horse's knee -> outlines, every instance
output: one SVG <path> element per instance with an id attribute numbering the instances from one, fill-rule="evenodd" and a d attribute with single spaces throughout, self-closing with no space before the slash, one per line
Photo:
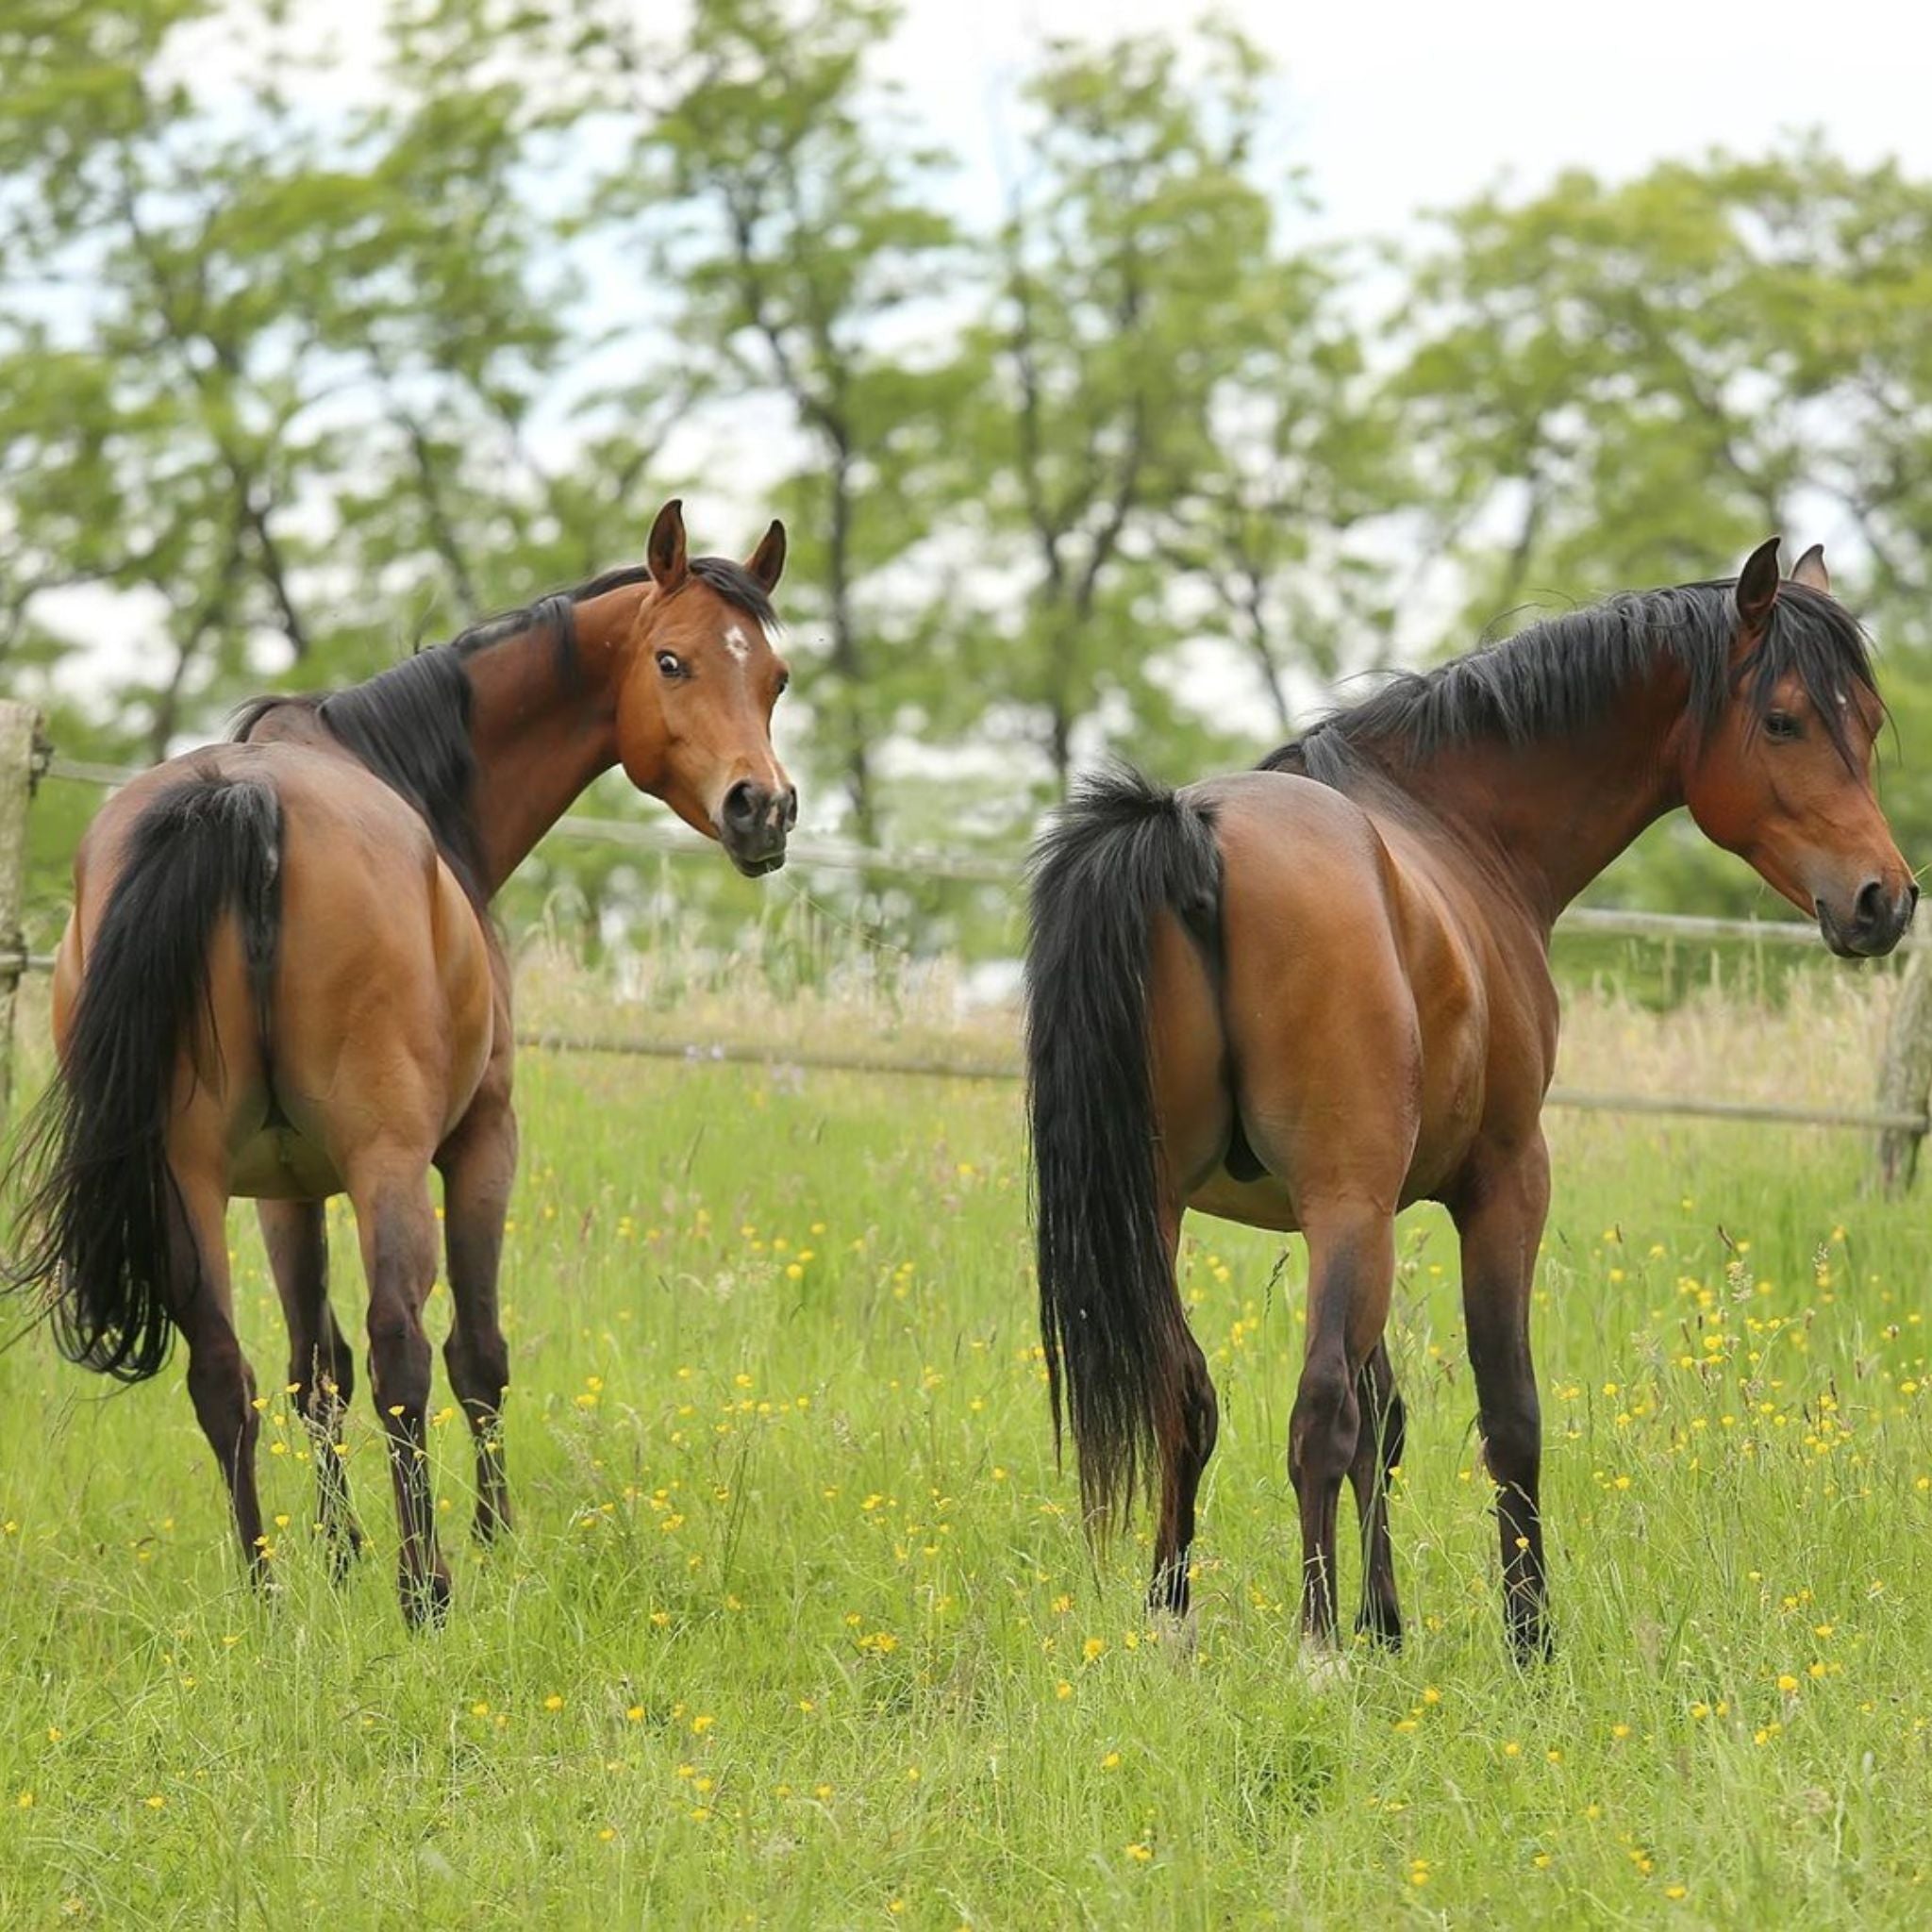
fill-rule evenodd
<path id="1" fill-rule="evenodd" d="M 1339 1478 L 1354 1459 L 1361 1420 L 1361 1408 L 1353 1379 L 1341 1363 L 1310 1362 L 1304 1369 L 1291 1420 L 1290 1440 L 1290 1468 L 1293 1480 Z"/>
<path id="2" fill-rule="evenodd" d="M 418 1416 L 426 1407 L 430 1390 L 432 1350 L 419 1320 L 407 1308 L 372 1307 L 369 1322 L 369 1366 L 375 1399 L 388 1421 L 394 1407 Z"/>
<path id="3" fill-rule="evenodd" d="M 1533 1491 L 1539 1475 L 1541 1442 L 1540 1406 L 1532 1392 L 1527 1398 L 1483 1411 L 1480 1420 L 1485 1459 L 1493 1479 L 1503 1487 Z"/>
<path id="4" fill-rule="evenodd" d="M 452 1330 L 444 1345 L 444 1358 L 452 1387 L 461 1400 L 491 1408 L 500 1407 L 509 1382 L 508 1345 L 499 1331 L 475 1335 L 458 1327 Z"/>

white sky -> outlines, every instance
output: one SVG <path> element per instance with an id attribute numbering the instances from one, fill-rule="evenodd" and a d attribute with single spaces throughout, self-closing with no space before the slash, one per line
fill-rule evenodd
<path id="1" fill-rule="evenodd" d="M 1753 152 L 1785 130 L 1821 126 L 1835 148 L 1858 162 L 1891 155 L 1932 172 L 1932 16 L 1901 0 L 1841 0 L 1827 6 L 1764 0 L 1747 7 L 1707 0 L 1623 0 L 1598 7 L 1551 0 L 1329 0 L 1311 6 L 1274 0 L 1223 0 L 1219 10 L 1269 51 L 1281 68 L 1290 157 L 1309 168 L 1327 231 L 1345 236 L 1386 235 L 1404 228 L 1419 209 L 1449 207 L 1509 175 L 1521 189 L 1536 188 L 1567 164 L 1621 176 L 1663 157 L 1699 156 L 1715 144 Z M 911 0 L 888 60 L 924 124 L 983 175 L 990 167 L 990 124 L 1041 36 L 1091 37 L 1187 24 L 1200 9 L 1169 0 Z"/>

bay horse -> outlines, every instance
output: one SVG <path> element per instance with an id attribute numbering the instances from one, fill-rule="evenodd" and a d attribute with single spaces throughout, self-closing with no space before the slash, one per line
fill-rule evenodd
<path id="1" fill-rule="evenodd" d="M 345 1191 L 353 1205 L 368 1290 L 369 1374 L 387 1441 L 401 1532 L 401 1601 L 412 1624 L 442 1618 L 451 1584 L 436 1536 L 425 1433 L 432 1362 L 422 1317 L 439 1258 L 428 1171 L 441 1172 L 452 1321 L 444 1364 L 475 1439 L 478 1536 L 487 1541 L 510 1522 L 500 1428 L 509 1362 L 497 1309 L 499 1257 L 516 1158 L 509 969 L 486 907 L 494 892 L 588 784 L 613 765 L 709 838 L 749 876 L 781 866 L 798 802 L 770 741 L 770 716 L 789 675 L 771 641 L 786 534 L 775 520 L 747 562 L 689 556 L 679 503 L 656 517 L 645 560 L 492 621 L 335 694 L 260 698 L 240 714 L 231 742 L 173 758 L 127 785 L 94 818 L 75 856 L 75 905 L 58 951 L 52 995 L 59 1070 L 15 1158 L 27 1192 L 11 1281 L 45 1297 L 64 1354 L 128 1383 L 158 1373 L 177 1329 L 188 1344 L 188 1391 L 228 1487 L 244 1557 L 258 1581 L 271 1561 L 254 1474 L 258 1416 L 253 1375 L 235 1335 L 225 1221 L 230 1197 L 254 1197 L 289 1330 L 291 1391 L 315 1445 L 323 1528 L 339 1575 L 360 1545 L 340 1453 L 354 1357 L 328 1302 L 325 1199 Z"/>
<path id="2" fill-rule="evenodd" d="M 1217 1397 L 1175 1286 L 1176 1245 L 1186 1209 L 1307 1237 L 1306 1354 L 1290 1424 L 1289 1466 L 1301 1517 L 1303 1642 L 1318 1657 L 1337 1644 L 1336 1517 L 1343 1476 L 1356 1491 L 1365 1570 L 1357 1631 L 1394 1645 L 1402 1636 L 1385 1501 L 1390 1470 L 1404 1454 L 1404 1413 L 1386 1346 L 1397 1210 L 1423 1198 L 1446 1204 L 1459 1233 L 1463 1307 L 1485 1457 L 1496 1491 L 1507 1627 L 1519 1656 L 1541 1656 L 1549 1641 L 1540 1482 L 1541 1424 L 1527 1313 L 1550 1178 L 1540 1114 L 1554 1068 L 1559 1010 L 1547 954 L 1556 916 L 1645 826 L 1676 806 L 1819 924 L 1834 954 L 1876 957 L 1899 942 L 1919 896 L 1871 788 L 1871 749 L 1884 715 L 1862 630 L 1832 597 L 1819 548 L 1780 581 L 1775 539 L 1755 550 L 1737 579 L 1618 595 L 1423 674 L 1401 675 L 1245 773 L 1170 791 L 1122 768 L 1086 782 L 1040 841 L 1031 884 L 1026 1047 L 1041 1310 L 1057 1440 L 1071 1429 L 1088 1521 L 1103 1528 L 1158 1477 L 1151 1606 L 1185 1618 L 1197 1491 L 1217 1438 Z"/>

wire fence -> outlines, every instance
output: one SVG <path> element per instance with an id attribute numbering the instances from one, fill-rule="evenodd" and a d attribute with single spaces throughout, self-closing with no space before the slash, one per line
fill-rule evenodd
<path id="1" fill-rule="evenodd" d="M 1931 935 L 1907 937 L 1913 956 L 1878 1069 L 1878 1097 L 1875 1106 L 1809 1107 L 1696 1094 L 1553 1088 L 1548 1105 L 1578 1110 L 1804 1125 L 1876 1134 L 1881 1175 L 1890 1188 L 1908 1184 L 1929 1126 L 1927 1094 L 1932 1086 L 1932 978 L 1927 972 Z M 894 1077 L 1007 1081 L 1020 1074 L 1017 1058 L 956 1058 L 775 1046 L 757 1041 L 681 1041 L 562 1029 L 529 1029 L 517 1034 L 520 1047 L 549 1053 L 631 1056 L 691 1064 L 735 1064 Z M 1776 948 L 1815 949 L 1823 943 L 1816 925 L 1796 922 L 1702 917 L 1607 908 L 1572 908 L 1558 921 L 1558 933 L 1706 947 L 1735 942 Z M 801 837 L 790 841 L 791 862 L 882 877 L 897 876 L 1012 888 L 1021 874 L 1019 857 L 918 847 L 875 848 L 833 838 Z M 559 820 L 548 837 L 659 855 L 682 856 L 708 851 L 708 841 L 684 825 L 571 813 Z M 18 975 L 52 970 L 53 956 L 30 953 L 4 936 L 17 934 L 18 876 L 8 898 L 6 829 L 0 825 L 0 983 L 8 1008 Z M 40 778 L 112 789 L 139 776 L 139 769 L 65 758 L 42 748 L 17 790 L 24 799 Z M 0 1042 L 0 1099 L 10 1057 L 10 1011 Z M 9 774 L 0 771 L 0 808 Z M 0 712 L 25 709 L 0 700 Z"/>

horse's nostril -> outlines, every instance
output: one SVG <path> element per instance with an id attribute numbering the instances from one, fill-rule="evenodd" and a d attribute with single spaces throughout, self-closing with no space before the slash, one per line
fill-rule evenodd
<path id="1" fill-rule="evenodd" d="M 780 796 L 781 810 L 779 816 L 783 827 L 788 831 L 795 826 L 798 814 L 798 796 L 795 787 L 788 787 Z"/>
<path id="2" fill-rule="evenodd" d="M 723 806 L 723 815 L 726 824 L 736 829 L 746 829 L 756 824 L 761 811 L 761 801 L 758 789 L 749 781 L 740 781 L 727 791 Z"/>
<path id="3" fill-rule="evenodd" d="M 1854 906 L 1855 924 L 1867 927 L 1877 924 L 1885 913 L 1884 890 L 1881 882 L 1874 878 L 1866 882 L 1857 894 Z"/>

